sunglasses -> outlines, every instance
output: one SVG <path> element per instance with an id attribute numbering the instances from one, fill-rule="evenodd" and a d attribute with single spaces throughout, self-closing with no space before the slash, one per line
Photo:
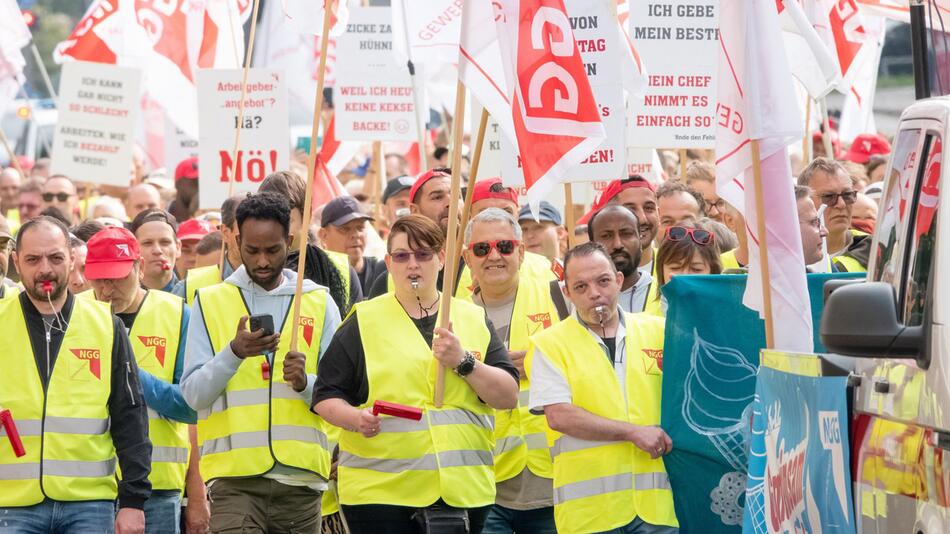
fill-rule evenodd
<path id="1" fill-rule="evenodd" d="M 712 233 L 706 230 L 698 228 L 690 228 L 679 226 L 673 226 L 667 228 L 666 234 L 665 238 L 675 242 L 681 241 L 689 237 L 695 243 L 702 246 L 706 246 L 713 242 L 714 237 Z"/>
<path id="2" fill-rule="evenodd" d="M 855 203 L 857 196 L 857 191 L 847 191 L 840 193 L 825 193 L 818 196 L 822 204 L 823 204 L 829 207 L 833 207 L 837 205 L 839 196 L 843 200 L 845 204 L 850 205 Z"/>
<path id="3" fill-rule="evenodd" d="M 43 193 L 42 197 L 45 202 L 52 202 L 54 199 L 60 202 L 65 202 L 69 200 L 72 195 L 68 193 L 64 192 L 58 193 Z"/>
<path id="4" fill-rule="evenodd" d="M 393 262 L 398 263 L 407 263 L 411 257 L 414 257 L 417 263 L 429 262 L 434 257 L 435 253 L 429 250 L 418 250 L 412 252 L 402 251 L 389 253 Z"/>
<path id="5" fill-rule="evenodd" d="M 705 210 L 707 213 L 713 208 L 722 213 L 725 210 L 726 202 L 724 199 L 721 198 L 714 202 L 709 202 L 708 200 L 704 200 Z"/>
<path id="6" fill-rule="evenodd" d="M 494 249 L 498 250 L 499 254 L 506 256 L 511 255 L 519 245 L 521 241 L 505 239 L 507 240 L 499 240 L 484 242 L 478 242 L 470 244 L 468 247 L 476 257 L 485 257 Z"/>

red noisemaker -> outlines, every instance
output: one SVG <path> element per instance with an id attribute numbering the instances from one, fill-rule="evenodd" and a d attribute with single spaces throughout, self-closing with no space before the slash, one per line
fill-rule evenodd
<path id="1" fill-rule="evenodd" d="M 14 421 L 11 412 L 7 409 L 0 409 L 0 421 L 9 440 L 16 457 L 21 457 L 26 454 Z"/>
<path id="2" fill-rule="evenodd" d="M 379 400 L 374 401 L 372 413 L 375 415 L 385 415 L 418 421 L 422 419 L 422 409 L 410 406 L 403 405 Z"/>
<path id="3" fill-rule="evenodd" d="M 171 266 L 170 265 L 167 261 L 163 261 L 161 267 L 161 268 L 163 271 L 167 271 L 171 270 Z"/>
<path id="4" fill-rule="evenodd" d="M 41 280 L 42 287 L 44 292 L 48 294 L 52 292 L 52 281 L 50 280 L 43 280 L 42 282 Z"/>

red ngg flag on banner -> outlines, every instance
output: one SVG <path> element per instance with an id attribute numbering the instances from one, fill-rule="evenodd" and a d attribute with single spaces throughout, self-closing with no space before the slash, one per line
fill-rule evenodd
<path id="1" fill-rule="evenodd" d="M 476 98 L 495 115 L 498 102 L 505 102 L 512 121 L 509 126 L 505 117 L 496 116 L 509 139 L 518 146 L 529 202 L 536 206 L 560 182 L 568 169 L 584 160 L 605 137 L 599 109 L 588 80 L 585 67 L 575 41 L 563 0 L 475 0 L 465 3 L 459 61 L 460 77 Z M 484 25 L 486 20 L 494 19 L 496 35 L 490 36 L 491 25 Z"/>

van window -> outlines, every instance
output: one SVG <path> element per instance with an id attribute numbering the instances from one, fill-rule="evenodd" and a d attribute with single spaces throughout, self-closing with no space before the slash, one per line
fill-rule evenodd
<path id="1" fill-rule="evenodd" d="M 871 280 L 891 283 L 898 292 L 901 278 L 901 260 L 904 255 L 898 251 L 904 247 L 907 222 L 907 208 L 915 189 L 918 165 L 921 129 L 908 129 L 900 132 L 895 143 L 895 147 L 887 174 L 887 187 L 882 198 L 877 233 L 879 237 L 876 248 L 873 252 L 875 256 L 875 267 Z"/>
<path id="2" fill-rule="evenodd" d="M 942 143 L 940 137 L 928 136 L 930 147 L 920 187 L 916 194 L 912 223 L 909 235 L 908 274 L 904 291 L 904 304 L 903 323 L 908 326 L 918 326 L 922 324 L 929 293 L 929 276 L 932 271 L 937 240 L 937 212 L 939 203 Z"/>

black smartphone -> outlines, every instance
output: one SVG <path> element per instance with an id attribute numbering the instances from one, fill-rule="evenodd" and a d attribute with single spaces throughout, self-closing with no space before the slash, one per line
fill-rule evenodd
<path id="1" fill-rule="evenodd" d="M 262 314 L 260 315 L 251 315 L 249 318 L 249 331 L 254 332 L 263 329 L 265 337 L 275 334 L 273 316 L 266 314 Z"/>

